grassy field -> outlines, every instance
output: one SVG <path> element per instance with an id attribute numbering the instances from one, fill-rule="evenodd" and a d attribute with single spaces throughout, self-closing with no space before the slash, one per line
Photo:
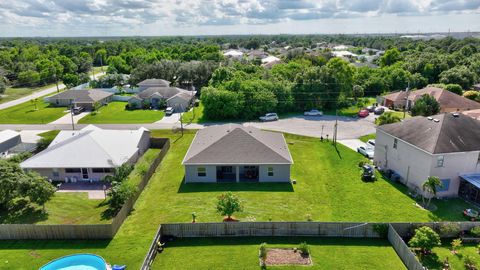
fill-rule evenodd
<path id="1" fill-rule="evenodd" d="M 367 97 L 363 98 L 360 98 L 357 104 L 345 108 L 341 108 L 337 111 L 339 116 L 356 117 L 358 113 L 361 109 L 373 104 L 376 103 L 376 99 L 373 97 Z M 334 115 L 336 114 L 335 110 L 326 110 L 328 111 L 324 111 L 324 114 L 330 115 Z"/>
<path id="2" fill-rule="evenodd" d="M 198 106 L 191 109 L 189 111 L 182 114 L 182 120 L 186 123 L 199 123 L 210 122 L 203 116 L 204 107 L 202 103 L 200 101 Z"/>
<path id="3" fill-rule="evenodd" d="M 362 136 L 359 138 L 361 141 L 366 143 L 367 141 L 371 139 L 375 139 L 376 138 L 376 134 L 374 133 L 375 134 L 370 134 Z"/>
<path id="4" fill-rule="evenodd" d="M 79 120 L 79 124 L 119 124 L 142 123 L 152 123 L 161 120 L 164 116 L 164 111 L 146 110 L 126 110 L 125 108 L 126 102 L 112 102 L 102 107 L 96 112 L 88 115 Z"/>
<path id="5" fill-rule="evenodd" d="M 35 105 L 29 101 L 6 109 L 0 110 L 0 124 L 46 124 L 55 120 L 56 120 L 65 114 L 66 107 L 52 107 L 47 103 L 43 101 L 43 98 L 39 98 L 35 110 Z"/>
<path id="6" fill-rule="evenodd" d="M 68 254 L 82 252 L 99 254 L 112 264 L 127 264 L 130 269 L 138 269 L 145 255 L 159 224 L 166 222 L 191 222 L 191 212 L 197 212 L 197 222 L 221 221 L 222 217 L 216 213 L 215 206 L 217 196 L 230 190 L 237 194 L 244 203 L 244 212 L 234 215 L 241 220 L 274 221 L 306 221 L 309 217 L 315 221 L 420 221 L 443 220 L 463 220 L 461 210 L 469 205 L 460 200 L 432 201 L 438 208 L 434 213 L 417 208 L 413 199 L 407 196 L 405 188 L 382 179 L 373 183 L 365 183 L 360 180 L 360 171 L 356 164 L 364 158 L 357 153 L 338 144 L 338 153 L 331 144 L 319 142 L 317 139 L 291 135 L 286 136 L 295 163 L 292 168 L 292 178 L 297 180 L 297 185 L 260 183 L 204 184 L 183 184 L 184 171 L 181 162 L 194 136 L 194 131 L 186 131 L 183 137 L 178 134 L 172 135 L 171 131 L 152 131 L 153 136 L 171 138 L 171 149 L 150 182 L 137 201 L 134 209 L 112 241 L 0 241 L 0 259 L 9 261 L 11 269 L 24 269 L 19 262 L 30 261 L 28 269 L 38 267 L 52 259 Z"/>
<path id="7" fill-rule="evenodd" d="M 461 270 L 465 269 L 464 264 L 464 260 L 466 256 L 472 257 L 477 263 L 477 267 L 480 267 L 480 254 L 478 254 L 475 245 L 471 244 L 465 244 L 463 248 L 459 249 L 458 255 L 452 254 L 450 245 L 451 239 L 442 239 L 442 243 L 445 243 L 441 247 L 437 247 L 433 249 L 433 253 L 429 256 L 425 257 L 421 260 L 422 264 L 429 269 L 435 269 L 442 270 L 443 262 L 447 256 L 452 270 Z"/>
<path id="8" fill-rule="evenodd" d="M 258 255 L 260 243 L 266 242 L 268 248 L 289 248 L 298 247 L 298 244 L 305 241 L 309 244 L 313 266 L 309 267 L 304 266 L 276 267 L 271 268 L 290 269 L 371 269 L 406 269 L 387 240 L 373 239 L 318 238 L 270 238 L 202 238 L 178 239 L 168 244 L 167 248 L 157 256 L 152 268 L 153 270 L 162 269 L 181 269 L 196 269 L 260 269 Z"/>

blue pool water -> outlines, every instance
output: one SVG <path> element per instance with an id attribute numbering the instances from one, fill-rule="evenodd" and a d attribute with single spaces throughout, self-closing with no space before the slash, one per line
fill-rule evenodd
<path id="1" fill-rule="evenodd" d="M 41 267 L 40 270 L 106 270 L 106 264 L 104 260 L 99 256 L 91 254 L 76 254 L 74 255 L 66 256 L 55 260 Z"/>

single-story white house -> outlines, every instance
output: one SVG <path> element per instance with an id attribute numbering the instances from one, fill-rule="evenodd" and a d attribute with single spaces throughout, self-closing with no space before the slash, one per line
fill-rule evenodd
<path id="1" fill-rule="evenodd" d="M 290 182 L 290 167 L 294 163 L 284 137 L 282 133 L 263 131 L 253 127 L 246 127 L 236 124 L 228 124 L 224 125 L 212 126 L 198 131 L 185 156 L 182 163 L 185 167 L 185 183 L 202 182 Z"/>
<path id="2" fill-rule="evenodd" d="M 401 182 L 412 189 L 422 193 L 422 185 L 428 177 L 433 176 L 440 177 L 443 186 L 438 188 L 437 197 L 465 197 L 462 182 L 470 182 L 474 177 L 467 178 L 463 176 L 480 174 L 480 121 L 458 113 L 445 113 L 429 117 L 420 116 L 411 118 L 398 123 L 384 125 L 377 127 L 374 160 L 375 164 L 383 170 L 391 170 L 399 176 Z M 474 199 L 466 198 L 480 202 L 480 184 Z"/>
<path id="3" fill-rule="evenodd" d="M 22 143 L 21 137 L 20 133 L 12 130 L 2 130 L 4 131 L 0 131 L 0 153 L 1 157 L 6 157 L 8 154 L 9 150 L 13 148 Z"/>
<path id="4" fill-rule="evenodd" d="M 115 169 L 126 163 L 134 164 L 143 153 L 149 148 L 150 142 L 150 131 L 144 128 L 140 128 L 137 130 L 111 130 L 101 129 L 92 125 L 90 125 L 78 131 L 61 131 L 46 149 L 21 163 L 20 165 L 23 169 L 36 171 L 41 175 L 55 181 L 75 182 L 78 181 L 98 181 L 103 179 L 107 175 L 113 174 Z"/>

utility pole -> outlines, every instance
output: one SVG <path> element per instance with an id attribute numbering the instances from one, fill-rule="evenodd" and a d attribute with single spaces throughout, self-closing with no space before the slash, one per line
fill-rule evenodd
<path id="1" fill-rule="evenodd" d="M 72 103 L 70 112 L 71 116 L 72 130 L 75 130 L 74 119 L 74 103 L 73 105 Z"/>
<path id="2" fill-rule="evenodd" d="M 406 90 L 405 104 L 404 107 L 403 115 L 403 119 L 405 119 L 406 115 L 406 111 L 407 107 L 409 94 L 410 92 L 409 93 L 410 88 L 410 84 L 409 82 Z"/>
<path id="3" fill-rule="evenodd" d="M 336 147 L 337 139 L 338 123 L 338 111 L 337 104 L 335 105 L 336 109 L 336 116 L 334 128 L 333 141 L 333 143 Z"/>

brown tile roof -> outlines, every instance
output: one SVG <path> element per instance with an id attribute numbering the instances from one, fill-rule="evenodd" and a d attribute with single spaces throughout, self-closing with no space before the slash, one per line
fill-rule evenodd
<path id="1" fill-rule="evenodd" d="M 433 96 L 439 103 L 442 109 L 453 108 L 461 110 L 465 110 L 480 109 L 480 103 L 477 102 L 456 94 L 450 91 L 439 88 L 433 87 L 427 87 L 419 90 L 412 91 L 408 97 L 409 100 L 415 101 L 425 94 Z"/>

